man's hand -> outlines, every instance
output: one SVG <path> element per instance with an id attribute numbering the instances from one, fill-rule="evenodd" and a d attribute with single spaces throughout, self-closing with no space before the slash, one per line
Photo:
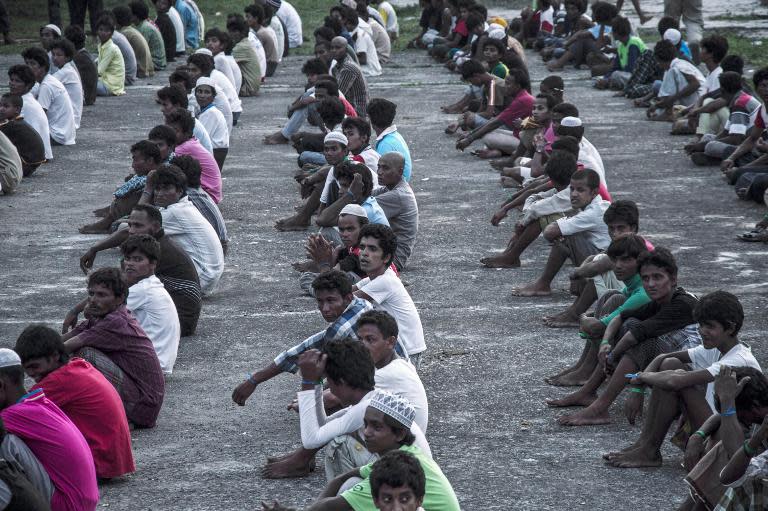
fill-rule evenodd
<path id="1" fill-rule="evenodd" d="M 463 151 L 468 147 L 471 145 L 472 141 L 468 136 L 467 136 L 460 138 L 456 143 L 456 149 Z"/>
<path id="2" fill-rule="evenodd" d="M 92 268 L 94 263 L 95 258 L 97 253 L 93 249 L 89 249 L 80 259 L 80 267 L 83 273 L 87 275 Z"/>
<path id="3" fill-rule="evenodd" d="M 735 399 L 743 389 L 746 384 L 750 381 L 750 377 L 745 377 L 737 382 L 736 375 L 732 367 L 727 366 L 722 366 L 719 373 L 715 378 L 714 385 L 714 390 L 718 397 L 722 406 L 731 406 L 735 403 Z"/>
<path id="4" fill-rule="evenodd" d="M 237 405 L 241 406 L 245 406 L 246 401 L 252 394 L 255 390 L 256 386 L 248 380 L 245 380 L 237 386 L 234 390 L 232 394 L 232 399 Z"/>
<path id="5" fill-rule="evenodd" d="M 690 472 L 701 459 L 704 455 L 706 442 L 704 438 L 697 434 L 691 434 L 687 443 L 684 455 L 684 464 L 686 471 Z"/>
<path id="6" fill-rule="evenodd" d="M 491 220 L 491 224 L 494 226 L 498 226 L 501 221 L 507 216 L 507 212 L 506 210 L 502 208 L 493 215 Z"/>
<path id="7" fill-rule="evenodd" d="M 644 397 L 643 393 L 634 392 L 630 392 L 628 397 L 625 402 L 624 411 L 629 424 L 634 425 L 637 417 L 642 415 L 643 411 Z"/>
<path id="8" fill-rule="evenodd" d="M 62 329 L 62 334 L 66 334 L 70 330 L 74 329 L 77 324 L 78 316 L 79 315 L 77 309 L 73 308 L 67 314 L 63 322 Z"/>
<path id="9" fill-rule="evenodd" d="M 599 348 L 598 355 L 599 363 L 605 366 L 607 359 L 608 355 L 612 352 L 612 346 L 609 344 L 601 344 Z"/>
<path id="10" fill-rule="evenodd" d="M 598 319 L 592 316 L 588 316 L 583 314 L 580 317 L 580 330 L 592 338 L 598 337 L 602 335 L 605 329 L 604 324 Z"/>
<path id="11" fill-rule="evenodd" d="M 361 174 L 355 174 L 351 183 L 349 187 L 349 191 L 353 194 L 356 201 L 358 202 L 363 200 L 363 183 Z"/>
<path id="12" fill-rule="evenodd" d="M 307 243 L 307 252 L 312 259 L 319 264 L 327 264 L 329 267 L 332 266 L 334 252 L 334 248 L 332 244 L 322 236 L 318 235 L 315 235 L 310 237 Z"/>
<path id="13" fill-rule="evenodd" d="M 579 268 L 575 268 L 569 275 L 569 279 L 572 280 L 579 280 L 583 278 L 579 270 Z"/>
<path id="14" fill-rule="evenodd" d="M 765 153 L 768 152 L 768 141 L 767 141 L 761 137 L 754 143 L 754 148 L 761 152 Z"/>
<path id="15" fill-rule="evenodd" d="M 730 158 L 725 158 L 721 163 L 720 170 L 725 173 L 730 170 L 735 166 L 735 161 Z"/>
<path id="16" fill-rule="evenodd" d="M 276 501 L 274 501 L 271 505 L 262 501 L 262 511 L 295 511 L 295 508 L 288 508 L 283 506 Z"/>
<path id="17" fill-rule="evenodd" d="M 301 375 L 303 380 L 317 382 L 321 380 L 325 372 L 326 363 L 327 359 L 327 355 L 315 349 L 311 349 L 306 351 L 299 356 L 298 363 Z"/>

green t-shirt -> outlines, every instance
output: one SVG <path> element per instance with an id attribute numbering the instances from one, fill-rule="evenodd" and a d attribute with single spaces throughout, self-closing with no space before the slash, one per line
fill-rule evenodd
<path id="1" fill-rule="evenodd" d="M 437 464 L 416 447 L 406 445 L 399 449 L 416 457 L 424 470 L 426 482 L 425 496 L 421 507 L 426 511 L 461 511 L 458 501 L 451 485 Z M 352 488 L 341 495 L 355 511 L 376 511 L 372 496 L 369 477 L 374 463 L 359 468 L 363 480 Z"/>
<path id="2" fill-rule="evenodd" d="M 259 93 L 261 82 L 261 70 L 259 64 L 258 57 L 247 38 L 243 38 L 232 48 L 232 56 L 237 63 L 241 71 L 242 77 L 242 85 L 238 95 L 242 96 L 253 96 Z"/>
<path id="3" fill-rule="evenodd" d="M 492 74 L 502 79 L 506 78 L 509 72 L 509 70 L 507 66 L 501 62 L 498 62 L 496 66 L 491 70 L 491 74 Z"/>
<path id="4" fill-rule="evenodd" d="M 631 280 L 625 283 L 626 287 L 621 292 L 626 298 L 625 302 L 608 315 L 599 319 L 606 326 L 617 316 L 624 310 L 632 310 L 640 307 L 652 301 L 644 289 L 640 274 L 636 273 Z"/>

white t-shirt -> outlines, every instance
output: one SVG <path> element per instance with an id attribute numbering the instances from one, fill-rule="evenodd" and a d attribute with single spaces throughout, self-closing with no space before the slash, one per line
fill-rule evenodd
<path id="1" fill-rule="evenodd" d="M 180 325 L 176 308 L 169 294 L 162 283 L 154 274 L 130 286 L 126 304 L 152 342 L 158 357 L 163 372 L 167 375 L 171 374 L 176 360 L 180 338 Z"/>
<path id="2" fill-rule="evenodd" d="M 399 333 L 399 339 L 405 348 L 409 356 L 418 354 L 426 350 L 423 329 L 419 314 L 413 301 L 401 281 L 390 267 L 382 275 L 372 280 L 368 276 L 356 284 L 357 288 L 369 296 L 374 302 L 374 308 L 378 310 L 384 310 L 394 317 L 398 325 Z"/>
<path id="3" fill-rule="evenodd" d="M 205 296 L 213 293 L 224 270 L 224 256 L 220 240 L 213 227 L 189 200 L 185 195 L 177 202 L 165 208 L 159 208 L 162 216 L 164 232 L 186 252 L 192 260 L 198 273 L 202 291 Z"/>
<path id="4" fill-rule="evenodd" d="M 390 3 L 386 1 L 379 2 L 379 11 L 385 23 L 385 27 L 387 31 L 395 34 L 399 33 L 399 26 L 396 11 Z"/>
<path id="5" fill-rule="evenodd" d="M 360 156 L 363 157 L 366 166 L 371 170 L 372 180 L 372 190 L 376 189 L 378 186 L 377 165 L 380 158 L 379 154 L 369 146 L 368 148 L 360 153 Z M 324 204 L 328 204 L 330 199 L 331 187 L 333 183 L 336 183 L 336 180 L 334 171 L 335 167 L 332 167 L 328 172 L 320 200 Z"/>
<path id="6" fill-rule="evenodd" d="M 212 144 L 212 148 L 229 148 L 229 133 L 226 121 L 223 114 L 211 103 L 211 107 L 201 112 L 198 116 L 199 121 L 203 124 Z"/>
<path id="7" fill-rule="evenodd" d="M 586 137 L 583 137 L 579 145 L 579 154 L 576 162 L 583 164 L 585 168 L 594 169 L 599 175 L 602 183 L 606 185 L 605 174 L 605 170 L 603 162 L 597 149 L 590 143 Z"/>
<path id="8" fill-rule="evenodd" d="M 385 59 L 389 59 L 391 55 L 391 41 L 387 32 L 384 28 L 378 21 L 371 19 L 370 24 L 373 33 L 372 38 L 378 55 Z"/>
<path id="9" fill-rule="evenodd" d="M 278 16 L 273 16 L 269 26 L 274 33 L 276 38 L 276 47 L 278 55 L 278 62 L 282 62 L 283 57 L 285 49 L 285 32 L 281 21 Z"/>
<path id="10" fill-rule="evenodd" d="M 265 76 L 267 63 L 265 50 L 262 44 L 251 28 L 248 35 L 248 39 L 256 54 L 259 61 L 259 65 L 261 72 L 262 79 Z"/>
<path id="11" fill-rule="evenodd" d="M 233 73 L 230 62 L 224 53 L 220 52 L 212 58 L 214 58 L 215 69 L 225 75 L 232 85 L 235 86 L 235 82 Z"/>
<path id="12" fill-rule="evenodd" d="M 294 7 L 285 0 L 283 0 L 279 8 L 275 14 L 284 24 L 288 33 L 289 48 L 295 48 L 301 46 L 303 42 L 302 25 L 302 21 L 298 13 Z"/>
<path id="13" fill-rule="evenodd" d="M 184 53 L 186 48 L 185 43 L 185 33 L 184 26 L 183 22 L 179 13 L 175 8 L 176 7 L 171 6 L 168 12 L 169 17 L 173 24 L 176 35 L 176 53 Z"/>
<path id="14" fill-rule="evenodd" d="M 360 66 L 363 73 L 368 76 L 378 76 L 382 74 L 382 70 L 374 42 L 370 35 L 359 27 L 353 32 L 357 37 L 355 41 L 354 48 L 357 54 L 365 53 L 366 57 L 366 64 Z"/>
<path id="15" fill-rule="evenodd" d="M 701 370 L 706 369 L 714 378 L 718 375 L 722 366 L 737 367 L 751 367 L 762 371 L 761 367 L 753 355 L 749 346 L 739 343 L 726 353 L 722 354 L 717 348 L 707 349 L 702 345 L 689 349 L 687 352 L 692 364 L 694 370 Z M 706 395 L 706 399 L 712 410 L 716 412 L 714 397 L 714 381 L 707 384 Z"/>
<path id="16" fill-rule="evenodd" d="M 79 130 L 82 115 L 83 103 L 83 91 L 81 79 L 78 71 L 72 60 L 59 70 L 53 74 L 64 86 L 70 98 L 74 114 L 75 128 Z"/>
<path id="17" fill-rule="evenodd" d="M 300 391 L 297 393 L 299 408 L 301 436 L 303 447 L 307 449 L 319 449 L 336 437 L 360 431 L 360 437 L 363 438 L 362 432 L 364 415 L 370 401 L 374 395 L 375 391 L 369 392 L 356 404 L 339 411 L 330 416 L 326 416 L 324 409 L 322 393 L 322 386 L 318 386 L 313 390 Z M 416 438 L 414 445 L 420 448 L 425 455 L 432 457 L 431 450 L 423 432 L 415 421 L 411 427 L 411 432 Z"/>
<path id="18" fill-rule="evenodd" d="M 242 84 L 242 73 L 239 66 L 233 56 L 229 55 L 225 55 L 226 60 L 229 64 L 230 70 L 232 74 L 233 79 L 233 83 L 236 91 L 240 91 Z"/>
<path id="19" fill-rule="evenodd" d="M 709 73 L 706 78 L 705 83 L 705 93 L 710 93 L 719 90 L 720 87 L 719 78 L 723 71 L 722 67 L 718 66 Z"/>
<path id="20" fill-rule="evenodd" d="M 216 95 L 213 102 L 216 107 L 224 116 L 227 122 L 228 129 L 231 135 L 233 124 L 233 117 L 228 98 L 223 89 L 216 84 L 215 87 L 216 91 Z M 188 109 L 196 118 L 200 111 L 200 108 L 196 100 L 194 93 L 190 93 L 188 96 Z"/>
<path id="21" fill-rule="evenodd" d="M 53 158 L 48 121 L 46 113 L 30 91 L 22 96 L 23 104 L 21 114 L 29 125 L 36 130 L 43 142 L 45 151 L 45 158 L 49 160 Z"/>
<path id="22" fill-rule="evenodd" d="M 428 419 L 428 403 L 425 390 L 416 370 L 412 364 L 404 359 L 398 358 L 381 368 L 375 370 L 375 387 L 405 398 L 413 405 L 416 411 L 415 421 L 424 433 L 427 433 Z"/>
<path id="23" fill-rule="evenodd" d="M 48 120 L 50 135 L 57 143 L 64 145 L 75 145 L 76 131 L 73 106 L 68 93 L 64 86 L 57 78 L 49 74 L 40 83 L 37 99 L 39 104 L 46 112 Z"/>
<path id="24" fill-rule="evenodd" d="M 204 125 L 196 117 L 195 122 L 195 127 L 193 131 L 193 135 L 208 152 L 212 154 L 213 145 L 210 137 Z"/>
<path id="25" fill-rule="evenodd" d="M 234 87 L 233 83 L 221 72 L 215 69 L 211 71 L 210 77 L 214 82 L 217 87 L 217 95 L 219 87 L 223 91 L 230 105 L 231 112 L 243 112 L 242 103 L 237 92 Z"/>

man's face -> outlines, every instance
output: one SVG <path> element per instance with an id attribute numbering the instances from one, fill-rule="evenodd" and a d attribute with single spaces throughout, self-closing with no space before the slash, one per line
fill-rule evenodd
<path id="1" fill-rule="evenodd" d="M 633 227 L 624 221 L 615 221 L 607 224 L 609 236 L 613 240 L 617 239 L 622 236 L 635 233 L 636 231 Z"/>
<path id="2" fill-rule="evenodd" d="M 380 185 L 388 187 L 394 187 L 402 178 L 403 167 L 392 158 L 387 155 L 383 155 L 379 160 L 377 170 L 378 181 Z"/>
<path id="3" fill-rule="evenodd" d="M 385 257 L 379 244 L 379 240 L 373 237 L 364 237 L 360 240 L 359 247 L 360 249 L 359 258 L 361 269 L 368 274 L 381 272 L 381 270 L 388 264 L 385 260 Z"/>
<path id="4" fill-rule="evenodd" d="M 570 3 L 566 5 L 566 17 L 571 20 L 577 19 L 581 14 L 579 11 L 578 7 L 574 4 Z"/>
<path id="5" fill-rule="evenodd" d="M 339 164 L 347 153 L 347 150 L 339 142 L 331 141 L 324 144 L 324 148 L 323 152 L 327 162 L 330 165 L 334 165 Z"/>
<path id="6" fill-rule="evenodd" d="M 587 180 L 571 180 L 570 187 L 570 198 L 571 204 L 574 209 L 580 209 L 585 207 L 590 204 L 599 191 L 596 189 L 591 189 L 586 181 Z"/>
<path id="7" fill-rule="evenodd" d="M 407 485 L 395 487 L 390 486 L 384 482 L 379 488 L 379 493 L 378 497 L 374 499 L 374 503 L 377 509 L 381 511 L 417 511 L 422 503 L 422 499 L 418 499 L 411 488 Z"/>
<path id="8" fill-rule="evenodd" d="M 157 139 L 151 139 L 150 141 L 154 143 L 158 146 L 163 161 L 166 160 L 172 149 L 166 142 L 165 140 Z"/>
<path id="9" fill-rule="evenodd" d="M 556 112 L 552 112 L 551 115 L 551 120 L 553 128 L 556 132 L 557 129 L 560 125 L 564 116 L 562 113 Z"/>
<path id="10" fill-rule="evenodd" d="M 190 63 L 187 64 L 189 74 L 190 74 L 195 83 L 202 75 L 202 73 L 201 69 L 194 64 Z"/>
<path id="11" fill-rule="evenodd" d="M 329 96 L 328 91 L 326 88 L 322 87 L 316 87 L 315 90 L 315 98 L 318 103 Z"/>
<path id="12" fill-rule="evenodd" d="M 145 211 L 132 210 L 128 219 L 128 226 L 130 235 L 148 234 L 153 236 L 159 231 L 160 227 L 156 222 L 150 220 L 150 218 Z"/>
<path id="13" fill-rule="evenodd" d="M 18 75 L 13 74 L 9 76 L 9 89 L 11 94 L 20 95 L 24 95 L 31 89 L 31 85 L 29 88 L 24 81 L 20 79 Z"/>
<path id="14" fill-rule="evenodd" d="M 358 328 L 357 333 L 359 340 L 364 343 L 369 350 L 375 365 L 377 365 L 392 355 L 396 341 L 395 337 L 385 338 L 377 326 L 369 324 L 364 324 Z"/>
<path id="15" fill-rule="evenodd" d="M 492 45 L 486 45 L 483 50 L 483 56 L 487 62 L 497 62 L 499 59 L 499 53 L 498 48 Z"/>
<path id="16" fill-rule="evenodd" d="M 124 256 L 123 261 L 123 277 L 130 286 L 154 274 L 156 267 L 156 262 L 151 261 L 147 256 L 138 250 L 134 251 Z"/>
<path id="17" fill-rule="evenodd" d="M 97 36 L 102 44 L 111 39 L 113 32 L 105 26 L 99 26 L 97 29 Z"/>
<path id="18" fill-rule="evenodd" d="M 198 104 L 201 108 L 205 108 L 213 102 L 214 98 L 213 90 L 210 86 L 206 85 L 200 85 L 195 88 L 195 97 Z"/>
<path id="19" fill-rule="evenodd" d="M 49 28 L 45 28 L 41 30 L 40 35 L 41 44 L 45 50 L 50 50 L 50 46 L 56 38 L 57 34 L 53 30 Z"/>
<path id="20" fill-rule="evenodd" d="M 542 98 L 536 98 L 535 101 L 532 114 L 534 119 L 537 123 L 541 125 L 546 124 L 550 120 L 551 116 L 550 112 L 547 105 L 546 99 Z"/>
<path id="21" fill-rule="evenodd" d="M 154 162 L 139 151 L 132 151 L 132 168 L 135 174 L 142 176 L 146 175 L 155 167 Z"/>
<path id="22" fill-rule="evenodd" d="M 651 264 L 645 264 L 640 271 L 640 274 L 643 282 L 643 286 L 648 296 L 656 302 L 663 301 L 666 297 L 670 296 L 676 287 L 676 278 L 671 277 L 666 270 Z"/>
<path id="23" fill-rule="evenodd" d="M 669 69 L 671 65 L 671 61 L 667 62 L 668 61 L 663 61 L 657 58 L 655 58 L 655 60 L 659 68 L 665 71 Z"/>
<path id="24" fill-rule="evenodd" d="M 156 10 L 160 13 L 167 13 L 170 9 L 170 4 L 169 0 L 157 0 L 155 3 Z"/>
<path id="25" fill-rule="evenodd" d="M 348 144 L 347 146 L 348 150 L 354 153 L 358 152 L 364 148 L 366 144 L 366 142 L 360 134 L 356 127 L 352 127 L 348 128 L 344 128 L 343 131 L 348 140 Z"/>
<path id="26" fill-rule="evenodd" d="M 332 58 L 330 52 L 325 45 L 315 45 L 315 57 L 327 62 Z"/>
<path id="27" fill-rule="evenodd" d="M 160 109 L 164 116 L 169 114 L 176 106 L 169 99 L 165 98 L 166 99 L 157 99 L 157 103 L 160 107 Z"/>
<path id="28" fill-rule="evenodd" d="M 338 221 L 338 229 L 342 242 L 347 249 L 357 245 L 361 228 L 360 223 L 357 216 L 344 214 L 346 215 L 340 215 Z"/>
<path id="29" fill-rule="evenodd" d="M 703 346 L 707 349 L 712 349 L 717 347 L 722 341 L 730 336 L 732 332 L 727 332 L 723 325 L 721 325 L 718 321 L 708 320 L 704 320 L 699 322 L 698 328 L 702 341 Z"/>
<path id="30" fill-rule="evenodd" d="M 249 27 L 254 28 L 258 28 L 259 24 L 257 18 L 253 17 L 251 14 L 247 13 L 245 15 L 245 19 Z"/>
<path id="31" fill-rule="evenodd" d="M 112 290 L 101 284 L 96 284 L 88 287 L 88 301 L 84 312 L 87 317 L 101 318 L 117 309 L 123 302 L 123 298 L 114 294 Z"/>
<path id="32" fill-rule="evenodd" d="M 58 356 L 52 356 L 34 358 L 28 360 L 22 364 L 24 370 L 27 375 L 37 383 L 51 372 L 59 368 L 61 364 L 59 363 Z"/>
<path id="33" fill-rule="evenodd" d="M 763 101 L 764 103 L 768 103 L 768 79 L 759 81 L 757 86 L 756 91 Z"/>
<path id="34" fill-rule="evenodd" d="M 637 274 L 638 266 L 638 262 L 637 258 L 624 254 L 612 260 L 614 267 L 614 273 L 618 279 L 625 282 L 630 280 Z"/>
<path id="35" fill-rule="evenodd" d="M 384 422 L 385 413 L 371 407 L 367 407 L 364 417 L 364 426 L 363 435 L 366 446 L 369 452 L 376 454 L 382 454 L 400 447 L 398 441 L 400 440 L 391 427 Z"/>
<path id="36" fill-rule="evenodd" d="M 63 50 L 59 48 L 54 48 L 56 49 L 51 50 L 52 54 L 52 59 L 55 66 L 59 68 L 63 68 L 69 61 L 69 59 L 66 55 Z"/>
<path id="37" fill-rule="evenodd" d="M 25 59 L 26 64 L 32 71 L 36 80 L 39 82 L 42 81 L 47 73 L 47 70 L 42 66 L 34 59 Z"/>
<path id="38" fill-rule="evenodd" d="M 212 52 L 215 55 L 224 51 L 224 47 L 220 40 L 216 37 L 209 37 L 206 41 L 206 48 Z"/>
<path id="39" fill-rule="evenodd" d="M 318 290 L 315 294 L 318 309 L 326 321 L 330 323 L 339 318 L 351 301 L 351 295 L 343 296 L 339 290 Z"/>
<path id="40" fill-rule="evenodd" d="M 157 186 L 154 190 L 154 204 L 159 207 L 166 207 L 177 202 L 181 197 L 183 192 L 174 185 L 170 184 Z"/>
<path id="41" fill-rule="evenodd" d="M 331 43 L 331 54 L 333 58 L 340 62 L 345 57 L 346 53 L 346 44 L 339 41 L 335 41 Z"/>
<path id="42" fill-rule="evenodd" d="M 7 100 L 0 100 L 0 119 L 5 120 L 11 120 L 16 118 L 20 113 L 18 109 Z"/>

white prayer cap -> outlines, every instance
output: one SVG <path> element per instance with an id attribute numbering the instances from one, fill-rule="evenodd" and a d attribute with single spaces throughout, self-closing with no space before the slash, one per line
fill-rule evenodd
<path id="1" fill-rule="evenodd" d="M 57 35 L 61 36 L 62 34 L 61 30 L 57 25 L 53 24 L 49 24 L 42 27 L 41 31 L 45 29 L 49 29 L 56 33 Z"/>
<path id="2" fill-rule="evenodd" d="M 340 211 L 340 215 L 351 215 L 364 218 L 367 218 L 367 214 L 364 208 L 357 204 L 348 204 Z"/>
<path id="3" fill-rule="evenodd" d="M 341 4 L 353 8 L 353 9 L 357 7 L 357 4 L 355 0 L 341 0 Z"/>
<path id="4" fill-rule="evenodd" d="M 18 366 L 22 365 L 21 359 L 16 352 L 10 349 L 6 348 L 0 348 L 0 368 L 7 367 Z"/>
<path id="5" fill-rule="evenodd" d="M 582 126 L 582 121 L 577 117 L 567 116 L 569 117 L 565 117 L 561 120 L 560 125 L 566 127 L 577 127 Z"/>
<path id="6" fill-rule="evenodd" d="M 583 14 L 582 13 L 581 18 L 586 20 L 587 21 L 591 23 L 593 21 L 591 16 L 590 16 L 587 14 Z"/>
<path id="7" fill-rule="evenodd" d="M 673 45 L 677 45 L 681 40 L 682 36 L 679 30 L 672 28 L 666 30 L 663 36 L 663 39 L 668 41 L 672 43 Z"/>
<path id="8" fill-rule="evenodd" d="M 401 424 L 407 429 L 410 429 L 414 421 L 416 412 L 415 409 L 407 399 L 382 390 L 376 390 L 374 395 L 371 399 L 368 406 L 378 410 L 391 417 Z"/>
<path id="9" fill-rule="evenodd" d="M 345 146 L 349 145 L 348 144 L 348 140 L 346 136 L 342 133 L 337 131 L 331 131 L 326 135 L 324 139 L 324 143 L 331 142 L 337 142 Z"/>
<path id="10" fill-rule="evenodd" d="M 203 85 L 207 85 L 211 87 L 211 88 L 215 90 L 215 84 L 214 80 L 209 77 L 205 77 L 201 76 L 197 81 L 195 87 L 197 87 Z"/>
<path id="11" fill-rule="evenodd" d="M 212 51 L 206 48 L 199 48 L 193 53 L 200 54 L 204 54 L 209 56 L 213 56 Z"/>
<path id="12" fill-rule="evenodd" d="M 489 26 L 494 28 L 489 29 L 488 33 L 488 37 L 492 39 L 496 39 L 503 40 L 506 36 L 506 32 L 500 25 L 492 24 Z"/>

